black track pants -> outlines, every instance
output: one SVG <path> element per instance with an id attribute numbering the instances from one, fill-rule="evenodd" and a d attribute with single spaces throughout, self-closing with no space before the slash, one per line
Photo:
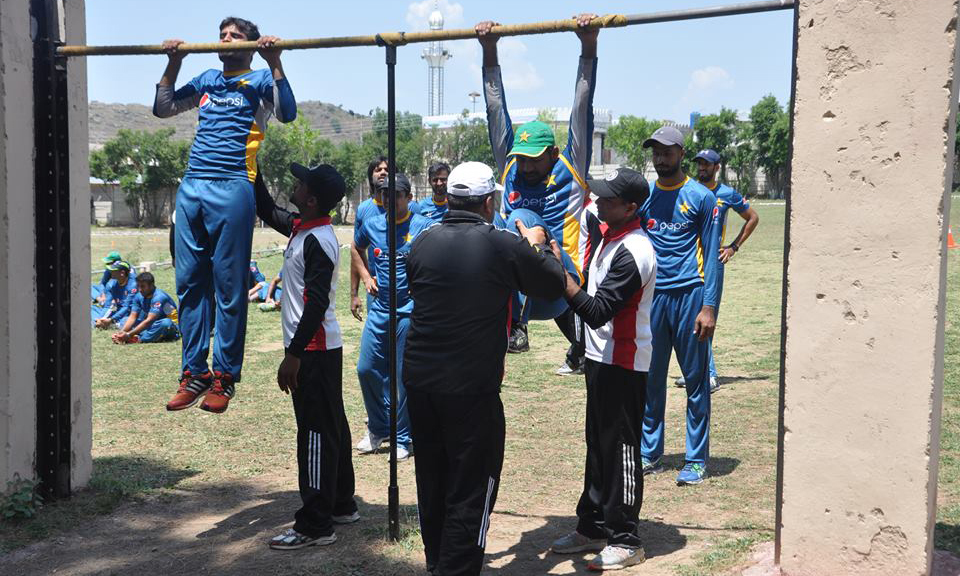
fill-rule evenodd
<path id="1" fill-rule="evenodd" d="M 354 498 L 355 481 L 352 460 L 350 431 L 344 411 L 342 395 L 342 348 L 326 351 L 307 351 L 302 354 L 297 387 L 292 396 L 297 425 L 297 456 L 299 472 L 299 489 L 303 505 L 295 514 L 294 530 L 312 537 L 330 535 L 334 530 L 332 515 L 348 515 L 358 510 Z"/>
<path id="2" fill-rule="evenodd" d="M 587 358 L 584 366 L 587 394 L 585 431 L 587 451 L 583 492 L 577 507 L 578 523 L 577 532 L 592 538 L 606 538 L 609 544 L 638 548 L 642 544 L 637 532 L 638 519 L 643 497 L 643 476 L 640 449 L 640 439 L 645 400 L 646 374 L 594 361 Z"/>
<path id="3" fill-rule="evenodd" d="M 416 478 L 420 521 L 427 566 L 434 576 L 479 575 L 482 566 L 490 515 L 495 504 L 504 454 L 505 426 L 503 407 L 498 393 L 466 396 L 421 392 L 408 387 L 407 400 L 416 455 Z"/>

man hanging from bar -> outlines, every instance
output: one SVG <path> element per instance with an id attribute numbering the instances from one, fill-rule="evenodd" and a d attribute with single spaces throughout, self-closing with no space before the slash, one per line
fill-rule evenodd
<path id="1" fill-rule="evenodd" d="M 597 28 L 586 28 L 597 15 L 581 14 L 576 17 L 581 46 L 574 101 L 570 119 L 568 143 L 563 152 L 556 146 L 553 130 L 542 121 L 527 122 L 514 131 L 507 108 L 497 53 L 497 36 L 489 32 L 496 23 L 488 21 L 477 24 L 476 29 L 483 51 L 483 79 L 490 141 L 504 190 L 497 224 L 515 232 L 518 220 L 528 227 L 541 227 L 563 247 L 565 268 L 581 282 L 588 236 L 581 223 L 589 197 L 584 179 L 591 161 L 593 129 L 593 99 L 596 81 Z M 569 359 L 559 372 L 570 373 L 579 369 L 582 356 L 581 330 L 572 330 L 567 302 L 562 298 L 552 301 L 529 299 L 518 293 L 513 305 L 509 351 L 515 353 L 528 351 L 527 320 L 555 319 L 576 352 L 572 367 Z"/>
<path id="2" fill-rule="evenodd" d="M 199 107 L 199 121 L 186 173 L 176 196 L 176 279 L 182 331 L 182 371 L 178 390 L 167 405 L 167 410 L 182 410 L 195 404 L 204 395 L 200 409 L 215 413 L 225 412 L 241 377 L 247 310 L 246 285 L 248 278 L 255 210 L 253 183 L 257 174 L 256 155 L 270 115 L 275 114 L 280 122 L 290 122 L 296 118 L 296 102 L 281 65 L 280 50 L 273 45 L 280 39 L 274 36 L 261 36 L 255 23 L 229 16 L 220 23 L 220 42 L 254 41 L 270 69 L 250 70 L 253 52 L 221 52 L 222 70 L 209 69 L 175 91 L 174 86 L 185 54 L 177 50 L 182 40 L 165 40 L 169 63 L 157 87 L 153 115 L 165 118 Z M 207 364 L 211 327 L 216 320 L 212 373 Z M 216 295 L 216 312 L 209 301 Z"/>

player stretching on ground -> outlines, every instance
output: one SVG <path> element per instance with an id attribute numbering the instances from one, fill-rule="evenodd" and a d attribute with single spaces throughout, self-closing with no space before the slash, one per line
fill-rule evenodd
<path id="1" fill-rule="evenodd" d="M 720 238 L 719 249 L 718 284 L 716 316 L 719 312 L 719 306 L 722 295 L 725 264 L 735 255 L 760 222 L 758 214 L 740 194 L 731 187 L 716 181 L 716 176 L 720 166 L 721 156 L 713 150 L 707 149 L 698 153 L 695 159 L 698 166 L 698 180 L 715 194 L 719 211 L 718 224 Z M 733 209 L 745 222 L 738 235 L 729 245 L 725 245 L 725 220 L 728 209 Z M 719 381 L 712 348 L 713 338 L 709 339 L 709 368 L 711 393 L 719 388 Z M 685 387 L 685 380 L 681 377 L 676 380 L 677 386 Z"/>
<path id="2" fill-rule="evenodd" d="M 591 159 L 593 130 L 593 100 L 596 76 L 598 28 L 586 28 L 596 15 L 582 14 L 576 17 L 581 48 L 573 108 L 570 119 L 568 144 L 562 152 L 555 144 L 554 134 L 547 124 L 537 121 L 529 122 L 519 127 L 515 132 L 507 109 L 497 51 L 497 36 L 489 32 L 496 23 L 487 21 L 476 24 L 476 29 L 483 51 L 483 79 L 490 141 L 504 190 L 501 206 L 501 216 L 507 229 L 515 231 L 518 219 L 528 227 L 541 227 L 563 247 L 565 268 L 581 282 L 586 235 L 581 229 L 580 221 L 588 196 L 584 179 Z M 529 349 L 526 323 L 529 318 L 537 320 L 555 319 L 569 308 L 563 298 L 549 302 L 524 298 L 519 294 L 512 309 L 513 319 L 508 352 L 523 352 Z"/>
<path id="3" fill-rule="evenodd" d="M 686 418 L 686 463 L 677 478 L 677 484 L 698 484 L 706 477 L 709 452 L 710 396 L 708 373 L 708 340 L 714 333 L 717 296 L 718 241 L 716 197 L 702 185 L 688 178 L 681 169 L 684 137 L 675 127 L 663 126 L 642 144 L 653 149 L 652 158 L 658 177 L 644 210 L 648 234 L 656 252 L 657 262 L 656 289 L 651 309 L 651 325 L 653 340 L 643 427 L 642 455 L 644 474 L 662 470 L 661 458 L 664 450 L 664 425 L 667 371 L 672 350 L 676 350 L 678 363 L 686 380 L 687 403 Z"/>
<path id="4" fill-rule="evenodd" d="M 167 410 L 179 410 L 192 406 L 201 395 L 206 395 L 200 409 L 216 413 L 224 412 L 235 393 L 234 384 L 241 379 L 247 310 L 247 286 L 255 210 L 253 183 L 257 174 L 256 155 L 270 115 L 274 113 L 281 122 L 290 122 L 296 118 L 296 101 L 281 66 L 280 51 L 274 47 L 278 37 L 261 35 L 254 23 L 230 16 L 220 23 L 220 41 L 224 43 L 255 40 L 270 70 L 250 70 L 253 52 L 221 52 L 222 70 L 209 69 L 174 92 L 174 86 L 185 54 L 176 50 L 183 40 L 165 40 L 170 62 L 157 86 L 154 115 L 165 118 L 199 107 L 199 122 L 187 169 L 177 194 L 175 243 L 176 277 L 182 336 L 182 370 L 179 389 L 167 405 Z M 211 326 L 216 321 L 212 374 L 207 365 Z M 216 313 L 209 301 L 216 292 Z"/>

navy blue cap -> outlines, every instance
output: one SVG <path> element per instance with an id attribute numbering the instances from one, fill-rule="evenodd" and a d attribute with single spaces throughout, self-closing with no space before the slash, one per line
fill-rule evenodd
<path id="1" fill-rule="evenodd" d="M 627 201 L 636 203 L 638 207 L 644 204 L 649 195 L 649 186 L 642 174 L 629 168 L 620 168 L 606 175 L 604 179 L 596 179 L 590 180 L 589 187 L 591 192 L 602 198 L 609 198 L 616 197 Z"/>
<path id="2" fill-rule="evenodd" d="M 325 212 L 336 206 L 346 193 L 345 180 L 333 166 L 326 164 L 317 165 L 309 168 L 298 163 L 290 163 L 290 170 L 291 174 L 306 185 L 309 192 L 319 200 L 321 212 Z"/>
<path id="3" fill-rule="evenodd" d="M 407 194 L 411 192 L 412 188 L 410 181 L 406 175 L 398 172 L 395 178 L 395 190 L 400 193 Z M 389 187 L 389 178 L 388 176 L 378 183 L 378 189 L 385 192 Z"/>
<path id="4" fill-rule="evenodd" d="M 702 159 L 708 162 L 715 164 L 720 163 L 721 157 L 717 152 L 711 149 L 704 149 L 695 156 L 695 160 L 698 159 Z"/>

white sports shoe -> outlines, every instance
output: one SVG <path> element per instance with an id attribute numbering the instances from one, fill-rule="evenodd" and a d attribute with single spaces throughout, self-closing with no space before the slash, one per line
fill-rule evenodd
<path id="1" fill-rule="evenodd" d="M 613 545 L 608 545 L 602 549 L 598 555 L 588 562 L 587 567 L 590 570 L 598 571 L 623 569 L 641 563 L 645 560 L 645 556 L 643 548 L 629 548 Z"/>
<path id="2" fill-rule="evenodd" d="M 593 539 L 574 531 L 554 541 L 551 547 L 552 552 L 560 554 L 569 554 L 590 551 L 600 551 L 604 549 L 606 545 L 606 539 Z"/>
<path id="3" fill-rule="evenodd" d="M 368 430 L 366 434 L 360 442 L 356 446 L 357 451 L 362 454 L 369 454 L 376 453 L 380 446 L 385 440 L 385 438 L 375 436 Z"/>
<path id="4" fill-rule="evenodd" d="M 336 524 L 351 524 L 356 522 L 360 520 L 361 518 L 358 511 L 354 511 L 353 513 L 345 515 L 336 515 L 332 516 L 332 521 Z"/>
<path id="5" fill-rule="evenodd" d="M 398 444 L 397 449 L 397 460 L 400 461 L 408 459 L 413 453 L 413 449 L 412 445 L 405 446 L 401 444 Z"/>

